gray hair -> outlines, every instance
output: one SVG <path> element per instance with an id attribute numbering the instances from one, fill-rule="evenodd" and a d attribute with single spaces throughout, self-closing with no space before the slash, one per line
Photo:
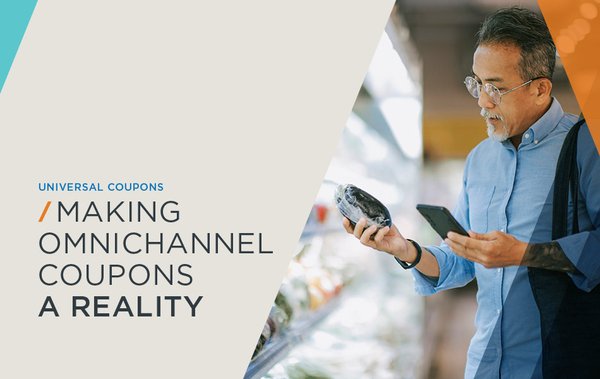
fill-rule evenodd
<path id="1" fill-rule="evenodd" d="M 477 46 L 488 44 L 511 44 L 520 48 L 521 56 L 519 67 L 519 71 L 523 80 L 527 80 L 540 77 L 551 79 L 554 71 L 556 56 L 556 48 L 545 21 L 529 10 L 517 7 L 513 7 L 498 10 L 485 19 L 478 32 Z"/>

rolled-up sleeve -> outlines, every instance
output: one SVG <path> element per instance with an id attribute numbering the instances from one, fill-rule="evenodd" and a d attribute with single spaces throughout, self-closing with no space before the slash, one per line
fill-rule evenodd
<path id="1" fill-rule="evenodd" d="M 573 282 L 580 289 L 588 292 L 595 288 L 600 282 L 600 235 L 598 230 L 590 232 L 584 232 L 576 234 L 557 240 L 567 257 L 573 264 L 576 268 L 578 272 L 570 275 Z"/>
<path id="2" fill-rule="evenodd" d="M 429 278 L 423 275 L 417 270 L 413 270 L 413 274 L 415 278 L 415 289 L 418 294 L 425 295 L 430 295 L 446 289 L 461 287 L 467 284 L 473 279 L 475 274 L 473 263 L 465 259 L 454 254 L 445 243 L 438 246 L 430 246 L 426 247 L 435 257 L 440 268 L 440 276 L 435 283 Z"/>

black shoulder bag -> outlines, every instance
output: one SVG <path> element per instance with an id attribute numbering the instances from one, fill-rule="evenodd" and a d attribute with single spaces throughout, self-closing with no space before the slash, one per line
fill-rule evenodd
<path id="1" fill-rule="evenodd" d="M 528 270 L 531 287 L 540 313 L 542 344 L 542 371 L 544 379 L 553 378 L 600 378 L 600 285 L 589 292 L 578 289 L 566 273 L 530 267 Z M 578 216 L 579 174 L 577 163 L 577 142 L 578 132 L 585 119 L 580 119 L 571 129 L 565 139 L 557 165 L 554 185 L 553 202 L 552 239 L 555 240 L 568 235 L 568 211 L 569 195 L 571 196 L 573 207 L 572 235 L 579 232 Z"/>

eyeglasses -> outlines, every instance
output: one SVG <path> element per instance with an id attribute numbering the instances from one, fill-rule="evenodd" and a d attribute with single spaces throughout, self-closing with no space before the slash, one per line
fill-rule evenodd
<path id="1" fill-rule="evenodd" d="M 489 96 L 491 100 L 495 105 L 499 105 L 501 101 L 502 96 L 514 91 L 529 84 L 535 80 L 543 78 L 544 77 L 537 77 L 529 80 L 513 88 L 503 92 L 500 91 L 497 87 L 490 83 L 485 83 L 484 85 L 478 82 L 478 80 L 471 76 L 467 76 L 464 81 L 464 83 L 468 91 L 474 98 L 479 99 L 481 95 L 482 86 L 485 93 Z"/>

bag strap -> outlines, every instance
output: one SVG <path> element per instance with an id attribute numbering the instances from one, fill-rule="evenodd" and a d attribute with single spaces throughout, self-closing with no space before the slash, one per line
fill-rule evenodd
<path id="1" fill-rule="evenodd" d="M 579 178 L 579 173 L 577 165 L 577 142 L 578 132 L 581 126 L 585 123 L 585 119 L 581 117 L 572 127 L 565 139 L 559 157 L 556 169 L 554 186 L 553 201 L 552 239 L 555 240 L 568 235 L 568 207 L 569 193 L 570 191 L 573 204 L 573 211 L 572 234 L 579 233 L 578 216 Z"/>

